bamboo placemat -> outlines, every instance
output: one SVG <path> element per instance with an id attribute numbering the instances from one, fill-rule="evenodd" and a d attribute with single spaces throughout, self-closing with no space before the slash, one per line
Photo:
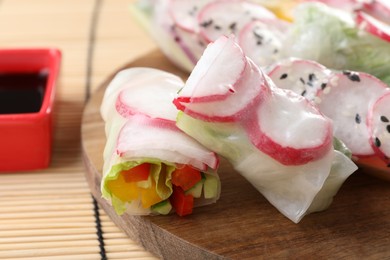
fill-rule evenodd
<path id="1" fill-rule="evenodd" d="M 156 47 L 146 34 L 135 24 L 128 11 L 128 6 L 133 0 L 0 0 L 0 48 L 23 47 L 55 47 L 61 49 L 63 57 L 60 81 L 57 88 L 54 143 L 51 166 L 47 169 L 38 171 L 21 173 L 0 173 L 0 259 L 155 259 L 152 255 L 131 240 L 120 230 L 113 223 L 98 206 L 91 196 L 85 177 L 85 169 L 81 158 L 80 137 L 80 120 L 85 103 L 105 78 L 122 65 L 151 51 Z"/>

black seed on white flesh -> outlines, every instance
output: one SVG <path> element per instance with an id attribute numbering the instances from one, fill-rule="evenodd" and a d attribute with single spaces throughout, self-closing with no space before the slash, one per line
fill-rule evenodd
<path id="1" fill-rule="evenodd" d="M 202 27 L 206 28 L 213 24 L 213 20 L 211 18 L 210 20 L 202 22 L 200 25 Z"/>
<path id="2" fill-rule="evenodd" d="M 380 119 L 382 122 L 388 123 L 389 121 L 389 119 L 385 116 L 381 116 Z"/>
<path id="3" fill-rule="evenodd" d="M 359 114 L 357 113 L 355 116 L 355 122 L 358 124 L 362 123 L 361 122 L 361 118 Z"/>
<path id="4" fill-rule="evenodd" d="M 238 23 L 234 22 L 229 25 L 229 29 L 233 32 L 237 31 L 236 30 L 237 24 Z"/>
<path id="5" fill-rule="evenodd" d="M 285 73 L 281 75 L 280 78 L 281 79 L 285 79 L 289 76 L 287 75 L 289 74 Z"/>
<path id="6" fill-rule="evenodd" d="M 379 138 L 377 137 L 376 136 L 374 142 L 375 146 L 380 147 L 381 146 L 381 142 Z"/>
<path id="7" fill-rule="evenodd" d="M 322 91 L 323 90 L 327 87 L 327 83 L 322 83 L 321 86 Z"/>
<path id="8" fill-rule="evenodd" d="M 360 82 L 360 78 L 358 73 L 356 72 L 349 71 L 345 70 L 344 72 L 343 70 L 343 74 L 347 76 L 351 81 Z"/>
<path id="9" fill-rule="evenodd" d="M 387 131 L 390 135 L 390 125 L 387 125 L 386 128 Z"/>

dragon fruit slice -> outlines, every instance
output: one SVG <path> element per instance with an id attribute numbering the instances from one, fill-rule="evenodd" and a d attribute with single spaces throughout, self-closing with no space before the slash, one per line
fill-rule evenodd
<path id="1" fill-rule="evenodd" d="M 265 153 L 284 165 L 300 165 L 320 159 L 329 151 L 332 146 L 332 125 L 330 120 L 326 118 L 319 112 L 315 106 L 306 99 L 289 90 L 280 89 L 273 86 L 271 91 L 262 101 L 257 108 L 254 118 L 252 117 L 245 122 L 249 137 L 254 145 L 261 151 Z M 268 82 L 272 85 L 274 83 Z"/>
<path id="2" fill-rule="evenodd" d="M 277 87 L 284 89 L 289 89 L 311 101 L 313 101 L 317 95 L 318 91 L 326 88 L 331 71 L 324 66 L 314 61 L 293 58 L 289 58 L 279 62 L 275 64 L 271 70 L 267 74 L 273 81 Z"/>
<path id="3" fill-rule="evenodd" d="M 282 52 L 284 41 L 289 24 L 278 19 L 259 19 L 245 25 L 239 34 L 238 41 L 239 44 L 248 57 L 249 57 L 260 67 L 268 65 L 279 60 L 284 56 Z"/>
<path id="4" fill-rule="evenodd" d="M 378 99 L 374 104 L 368 115 L 368 123 L 371 143 L 373 147 L 377 154 L 381 158 L 388 164 L 390 163 L 390 105 L 390 91 L 386 91 L 386 93 L 380 97 Z"/>
<path id="5" fill-rule="evenodd" d="M 368 32 L 388 42 L 390 42 L 390 25 L 385 23 L 366 13 L 361 11 L 356 12 L 356 21 L 359 26 L 359 27 L 364 29 Z"/>
<path id="6" fill-rule="evenodd" d="M 198 15 L 198 22 L 200 26 L 200 34 L 207 40 L 211 42 L 216 40 L 219 36 L 223 35 L 227 36 L 231 34 L 237 34 L 242 29 L 244 25 L 253 20 L 258 18 L 261 19 L 270 19 L 275 18 L 275 15 L 267 9 L 261 6 L 248 1 L 236 0 L 226 0 L 222 1 L 214 1 L 203 7 L 203 8 Z"/>
<path id="7" fill-rule="evenodd" d="M 367 116 L 369 109 L 379 97 L 386 91 L 387 85 L 373 76 L 365 73 L 348 71 L 343 71 L 332 75 L 329 80 L 327 87 L 320 91 L 316 100 L 321 112 L 333 120 L 334 124 L 334 136 L 343 141 L 355 156 L 368 156 L 373 154 L 374 152 L 370 144 L 367 123 Z"/>
<path id="8" fill-rule="evenodd" d="M 173 19 L 176 25 L 185 30 L 189 32 L 197 32 L 199 27 L 197 17 L 200 10 L 207 4 L 214 0 L 195 0 L 197 1 L 170 0 L 169 12 Z"/>

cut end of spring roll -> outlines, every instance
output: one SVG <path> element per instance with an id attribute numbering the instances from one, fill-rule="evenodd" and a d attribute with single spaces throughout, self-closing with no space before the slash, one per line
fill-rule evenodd
<path id="1" fill-rule="evenodd" d="M 184 84 L 181 79 L 176 76 L 163 71 L 147 68 L 133 68 L 119 72 L 107 88 L 102 102 L 101 111 L 102 116 L 105 121 L 105 129 L 107 140 L 104 152 L 104 158 L 103 177 L 101 187 L 103 197 L 109 201 L 118 214 L 126 213 L 137 215 L 160 214 L 167 214 L 174 212 L 181 216 L 190 215 L 195 207 L 217 202 L 220 194 L 220 183 L 217 171 L 219 160 L 216 154 L 206 148 L 177 128 L 175 122 L 177 110 L 172 101 Z"/>

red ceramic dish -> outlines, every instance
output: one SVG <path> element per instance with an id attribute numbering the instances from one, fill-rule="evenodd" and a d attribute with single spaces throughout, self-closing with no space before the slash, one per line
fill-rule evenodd
<path id="1" fill-rule="evenodd" d="M 55 88 L 59 72 L 61 57 L 60 51 L 56 49 L 4 49 L 0 51 L 0 172 L 23 171 L 32 170 L 45 168 L 49 165 L 51 157 L 52 137 L 52 128 L 53 106 L 55 94 Z"/>

